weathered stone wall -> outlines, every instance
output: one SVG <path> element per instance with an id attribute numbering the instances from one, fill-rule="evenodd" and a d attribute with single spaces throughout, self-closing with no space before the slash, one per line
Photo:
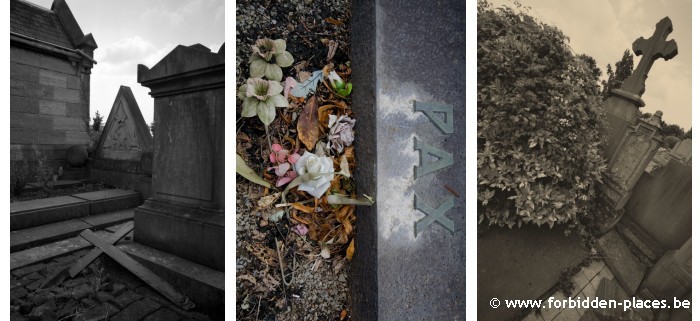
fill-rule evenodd
<path id="1" fill-rule="evenodd" d="M 654 171 L 651 175 L 645 172 L 635 186 L 631 196 L 625 208 L 627 215 L 631 218 L 651 236 L 667 249 L 671 250 L 679 248 L 690 238 L 692 226 L 692 167 L 681 163 L 672 158 L 667 165 Z"/>
<path id="2" fill-rule="evenodd" d="M 36 144 L 39 150 L 53 163 L 62 163 L 65 156 L 65 150 L 72 145 L 84 145 L 90 141 L 86 130 L 89 119 L 89 105 L 90 73 L 81 72 L 80 63 L 72 62 L 68 59 L 30 50 L 26 48 L 11 46 L 10 61 L 11 81 L 10 100 L 11 134 L 11 160 L 34 162 L 35 158 L 32 144 Z"/>

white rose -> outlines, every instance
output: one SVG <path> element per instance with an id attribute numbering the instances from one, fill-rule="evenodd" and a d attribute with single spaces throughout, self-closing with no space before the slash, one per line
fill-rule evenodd
<path id="1" fill-rule="evenodd" d="M 330 186 L 334 170 L 332 161 L 330 157 L 320 157 L 307 151 L 299 158 L 294 167 L 299 176 L 310 174 L 299 184 L 298 189 L 307 192 L 316 198 L 320 198 Z"/>

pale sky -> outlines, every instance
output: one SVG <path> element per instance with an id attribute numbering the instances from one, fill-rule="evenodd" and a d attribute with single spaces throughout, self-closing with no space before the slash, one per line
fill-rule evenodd
<path id="1" fill-rule="evenodd" d="M 569 46 L 578 54 L 586 53 L 596 60 L 603 74 L 602 79 L 607 79 L 606 65 L 610 64 L 614 67 L 614 63 L 620 60 L 625 49 L 632 49 L 632 43 L 639 37 L 649 38 L 654 33 L 656 22 L 667 16 L 672 20 L 674 30 L 666 40 L 676 40 L 679 55 L 668 61 L 661 59 L 656 60 L 646 81 L 646 90 L 642 97 L 646 104 L 640 111 L 653 113 L 660 109 L 664 114 L 662 119 L 669 124 L 676 124 L 686 130 L 690 129 L 692 121 L 691 112 L 692 45 L 691 40 L 691 0 L 593 0 L 589 1 L 571 0 L 519 0 L 522 5 L 530 7 L 529 13 L 543 22 L 558 27 L 570 39 Z M 495 6 L 512 3 L 510 0 L 492 0 Z M 635 56 L 635 68 L 640 58 Z"/>
<path id="2" fill-rule="evenodd" d="M 200 43 L 216 53 L 224 42 L 224 0 L 68 0 L 66 1 L 84 34 L 92 33 L 98 47 L 95 51 L 94 57 L 97 63 L 92 69 L 91 80 L 90 117 L 92 117 L 97 109 L 106 121 L 120 85 L 130 86 L 146 121 L 149 125 L 153 119 L 153 99 L 148 95 L 149 89 L 140 85 L 137 81 L 137 64 L 143 64 L 150 68 L 179 44 L 188 45 Z M 49 9 L 54 0 L 27 0 Z"/>

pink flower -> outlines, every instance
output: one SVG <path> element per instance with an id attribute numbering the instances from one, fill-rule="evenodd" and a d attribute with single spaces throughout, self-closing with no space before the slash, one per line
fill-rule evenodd
<path id="1" fill-rule="evenodd" d="M 355 124 L 355 120 L 346 115 L 338 117 L 334 115 L 329 115 L 329 141 L 326 148 L 334 148 L 338 153 L 342 152 L 345 146 L 350 146 L 354 140 L 354 133 L 353 129 Z"/>
<path id="2" fill-rule="evenodd" d="M 296 87 L 297 83 L 295 79 L 291 77 L 287 77 L 285 80 L 284 93 L 284 97 L 287 98 L 288 98 L 288 94 L 290 90 Z"/>
<path id="3" fill-rule="evenodd" d="M 290 155 L 290 151 L 284 148 L 279 144 L 272 144 L 272 151 L 269 156 L 270 160 L 275 166 L 269 167 L 267 171 L 274 170 L 278 178 L 276 184 L 277 188 L 290 182 L 298 176 L 292 165 L 296 163 L 300 156 L 295 152 Z"/>
<path id="4" fill-rule="evenodd" d="M 293 227 L 292 226 L 292 231 L 302 236 L 306 235 L 308 232 L 308 228 L 303 224 L 299 224 Z"/>

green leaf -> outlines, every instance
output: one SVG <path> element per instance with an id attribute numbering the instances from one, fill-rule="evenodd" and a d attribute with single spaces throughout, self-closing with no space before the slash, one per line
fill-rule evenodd
<path id="1" fill-rule="evenodd" d="M 277 64 L 281 67 L 288 67 L 292 65 L 294 61 L 293 57 L 290 52 L 285 51 L 275 55 L 275 60 Z"/>
<path id="2" fill-rule="evenodd" d="M 253 78 L 259 78 L 265 76 L 265 74 L 268 63 L 261 59 L 257 59 L 253 61 L 252 61 L 250 65 L 250 77 Z"/>
<path id="3" fill-rule="evenodd" d="M 241 116 L 244 117 L 252 117 L 256 115 L 257 115 L 257 106 L 259 101 L 254 97 L 249 97 L 244 100 L 243 105 Z"/>
<path id="4" fill-rule="evenodd" d="M 276 116 L 275 106 L 272 101 L 260 101 L 257 106 L 257 112 L 258 116 L 265 126 L 269 126 L 274 120 Z"/>
<path id="5" fill-rule="evenodd" d="M 283 88 L 281 84 L 277 81 L 269 81 L 269 86 L 268 93 L 276 94 L 280 94 L 283 90 Z"/>
<path id="6" fill-rule="evenodd" d="M 275 95 L 273 96 L 268 98 L 268 101 L 270 101 L 277 107 L 288 107 L 289 105 L 287 100 L 284 96 L 280 95 Z"/>
<path id="7" fill-rule="evenodd" d="M 241 156 L 237 154 L 236 163 L 236 173 L 242 176 L 248 180 L 252 182 L 271 189 L 271 184 L 264 180 L 259 176 L 246 164 L 244 160 Z"/>
<path id="8" fill-rule="evenodd" d="M 284 52 L 286 49 L 286 41 L 283 39 L 277 39 L 273 41 L 274 43 L 276 52 Z"/>
<path id="9" fill-rule="evenodd" d="M 343 205 L 350 205 L 371 206 L 375 203 L 373 200 L 365 195 L 366 199 L 364 200 L 350 198 L 344 195 L 338 194 L 327 195 L 326 199 L 328 204 Z"/>
<path id="10" fill-rule="evenodd" d="M 283 75 L 281 68 L 278 65 L 274 64 L 267 64 L 265 70 L 265 77 L 269 80 L 279 81 L 282 79 Z"/>
<path id="11" fill-rule="evenodd" d="M 247 90 L 247 84 L 243 84 L 243 85 L 239 87 L 238 94 L 238 98 L 242 100 L 244 100 L 248 97 L 246 96 Z"/>
<path id="12" fill-rule="evenodd" d="M 342 97 L 346 97 L 349 96 L 352 91 L 352 85 L 351 83 L 347 83 L 345 89 L 341 89 L 337 90 L 338 94 L 342 96 Z"/>

